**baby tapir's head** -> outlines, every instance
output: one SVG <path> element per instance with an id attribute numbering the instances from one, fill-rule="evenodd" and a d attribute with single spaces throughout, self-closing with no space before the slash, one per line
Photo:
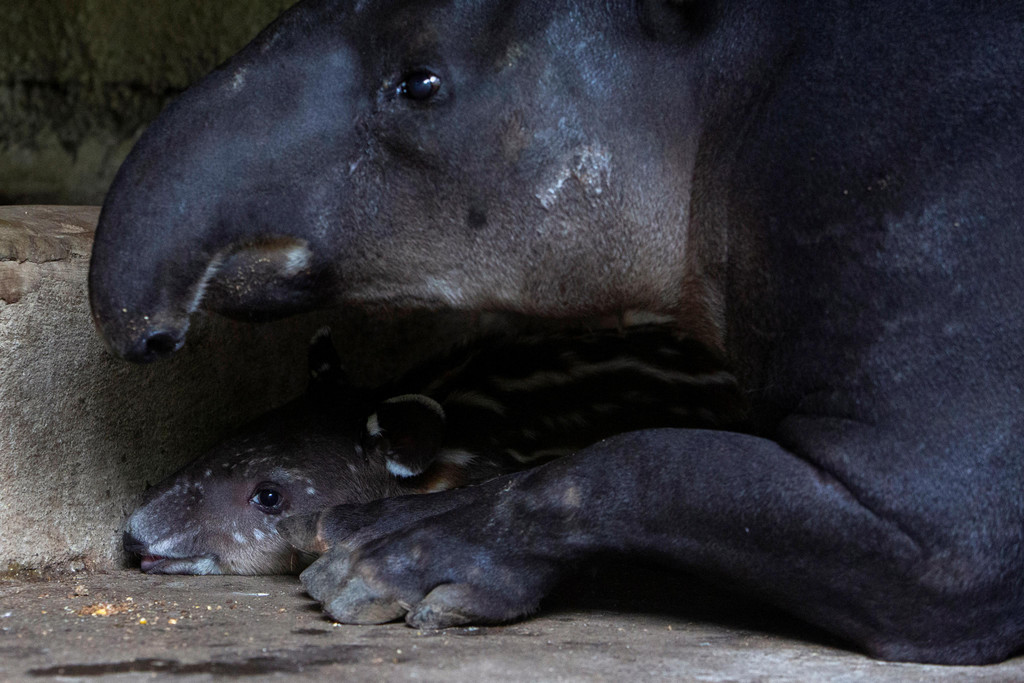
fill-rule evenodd
<path id="1" fill-rule="evenodd" d="M 335 350 L 326 335 L 318 335 L 310 345 L 310 386 L 304 396 L 249 423 L 194 462 L 147 491 L 144 502 L 129 518 L 124 533 L 124 548 L 141 559 L 141 569 L 147 573 L 206 574 L 265 574 L 297 572 L 303 568 L 299 555 L 278 535 L 277 524 L 290 515 L 311 513 L 336 504 L 365 502 L 379 498 L 446 488 L 460 483 L 442 465 L 418 478 L 398 478 L 387 470 L 387 454 L 366 436 L 366 424 L 376 400 L 367 393 L 351 388 L 343 379 Z"/>
<path id="2" fill-rule="evenodd" d="M 366 501 L 403 492 L 401 483 L 388 473 L 380 456 L 367 457 L 353 430 L 347 431 L 304 399 L 267 414 L 149 491 L 143 504 L 129 517 L 124 534 L 125 549 L 141 557 L 141 570 L 151 573 L 209 574 L 253 574 L 286 573 L 302 569 L 290 546 L 280 538 L 275 527 L 282 518 L 295 514 L 310 513 L 338 503 Z"/>

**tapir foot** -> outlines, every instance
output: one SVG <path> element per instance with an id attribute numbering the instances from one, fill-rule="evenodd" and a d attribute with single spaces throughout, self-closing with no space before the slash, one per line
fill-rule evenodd
<path id="1" fill-rule="evenodd" d="M 516 532 L 506 506 L 494 499 L 511 486 L 505 478 L 477 486 L 444 493 L 390 499 L 365 506 L 339 506 L 321 515 L 320 534 L 333 539 L 331 548 L 299 576 L 308 593 L 322 604 L 327 615 L 340 622 L 361 624 L 390 622 L 404 617 L 409 626 L 425 629 L 443 628 L 471 623 L 492 623 L 512 620 L 534 611 L 557 578 L 557 565 L 541 554 L 524 554 L 514 539 Z"/>

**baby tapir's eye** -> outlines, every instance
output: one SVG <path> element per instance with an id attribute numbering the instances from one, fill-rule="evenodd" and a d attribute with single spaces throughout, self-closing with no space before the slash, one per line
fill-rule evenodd
<path id="1" fill-rule="evenodd" d="M 275 487 L 268 484 L 261 484 L 255 491 L 249 501 L 262 511 L 268 514 L 276 514 L 282 511 L 284 500 L 284 495 Z"/>
<path id="2" fill-rule="evenodd" d="M 436 94 L 440 88 L 441 84 L 440 78 L 436 75 L 426 70 L 416 70 L 405 75 L 399 87 L 399 94 L 408 99 L 418 101 L 424 101 L 430 98 Z"/>

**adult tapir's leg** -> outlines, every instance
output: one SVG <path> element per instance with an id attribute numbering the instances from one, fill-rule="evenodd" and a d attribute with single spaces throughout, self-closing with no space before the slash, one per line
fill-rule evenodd
<path id="1" fill-rule="evenodd" d="M 387 621 L 404 615 L 413 627 L 433 627 L 513 618 L 531 612 L 568 564 L 607 552 L 671 562 L 742 586 L 884 658 L 939 662 L 989 662 L 1008 656 L 1020 645 L 1024 618 L 1019 535 L 1021 516 L 1016 487 L 993 476 L 971 484 L 964 480 L 944 488 L 935 481 L 911 485 L 898 474 L 870 490 L 845 482 L 794 452 L 804 445 L 795 440 L 793 452 L 763 438 L 709 431 L 659 430 L 620 435 L 565 460 L 466 489 L 436 495 L 444 504 L 427 503 L 415 497 L 390 501 L 380 534 L 366 516 L 333 514 L 334 548 L 302 574 L 303 582 L 334 619 L 356 623 Z M 813 440 L 826 437 L 836 463 L 879 441 L 871 426 L 806 417 L 795 429 Z M 908 498 L 896 504 L 879 497 L 885 488 L 903 489 Z"/>

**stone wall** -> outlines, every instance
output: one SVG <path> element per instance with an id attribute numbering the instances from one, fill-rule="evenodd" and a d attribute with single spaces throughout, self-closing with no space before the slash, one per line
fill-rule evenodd
<path id="1" fill-rule="evenodd" d="M 99 204 L 118 167 L 142 129 L 178 93 L 246 43 L 294 0 L 162 0 L 153 3 L 134 0 L 4 0 L 0 21 L 0 204 L 27 203 Z"/>

